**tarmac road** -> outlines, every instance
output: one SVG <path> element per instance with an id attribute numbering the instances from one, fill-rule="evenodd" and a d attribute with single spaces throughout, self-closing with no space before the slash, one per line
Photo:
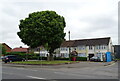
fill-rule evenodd
<path id="1" fill-rule="evenodd" d="M 34 66 L 34 68 L 32 64 L 32 66 L 24 65 L 13 65 L 13 66 L 9 64 L 3 64 L 2 69 L 2 79 L 33 79 L 48 80 L 53 79 L 51 80 L 60 79 L 118 79 L 118 63 L 116 62 L 106 66 L 105 63 L 89 62 L 80 62 L 80 63 L 64 65 L 50 66 Z"/>

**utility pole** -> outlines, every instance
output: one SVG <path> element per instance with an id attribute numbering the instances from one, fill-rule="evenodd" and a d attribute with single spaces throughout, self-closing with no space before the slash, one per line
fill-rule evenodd
<path id="1" fill-rule="evenodd" d="M 70 59 L 70 44 L 69 46 L 69 61 Z M 70 41 L 70 31 L 68 32 L 69 36 L 69 43 Z"/>

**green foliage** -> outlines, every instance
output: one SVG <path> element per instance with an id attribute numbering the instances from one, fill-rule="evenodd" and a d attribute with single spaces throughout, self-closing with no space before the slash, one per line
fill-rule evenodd
<path id="1" fill-rule="evenodd" d="M 54 60 L 69 60 L 69 58 L 67 58 L 55 57 Z"/>
<path id="2" fill-rule="evenodd" d="M 76 60 L 77 61 L 87 61 L 87 57 L 78 57 L 77 55 Z M 73 57 L 70 57 L 71 61 Z"/>
<path id="3" fill-rule="evenodd" d="M 47 57 L 39 57 L 39 60 L 47 60 Z"/>
<path id="4" fill-rule="evenodd" d="M 6 50 L 4 46 L 1 44 L 0 45 L 0 55 L 2 53 L 4 56 L 6 54 Z"/>
<path id="5" fill-rule="evenodd" d="M 39 54 L 30 54 L 26 53 L 14 52 L 8 52 L 10 53 L 6 53 L 6 55 L 16 55 L 29 60 L 38 60 L 39 58 Z"/>
<path id="6" fill-rule="evenodd" d="M 76 57 L 76 60 L 79 61 L 87 61 L 87 57 Z"/>
<path id="7" fill-rule="evenodd" d="M 63 41 L 65 36 L 64 30 L 65 24 L 66 26 L 65 22 L 64 17 L 59 15 L 54 11 L 42 11 L 40 12 L 36 12 L 29 14 L 29 17 L 24 19 L 25 20 L 20 20 L 20 24 L 19 26 L 20 32 L 17 33 L 19 37 L 20 37 L 22 42 L 26 44 L 32 48 L 38 47 L 38 46 L 42 45 L 48 50 L 51 55 L 55 49 L 60 47 L 60 46 Z"/>
<path id="8" fill-rule="evenodd" d="M 13 62 L 11 63 L 20 64 L 39 64 L 37 65 L 42 64 L 48 64 L 46 65 L 51 64 L 65 64 L 72 63 L 76 63 L 78 61 L 26 61 L 20 62 L 22 61 L 16 61 L 18 62 Z"/>

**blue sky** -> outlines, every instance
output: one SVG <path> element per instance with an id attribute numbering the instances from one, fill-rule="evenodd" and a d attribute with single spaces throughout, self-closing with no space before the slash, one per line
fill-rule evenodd
<path id="1" fill-rule="evenodd" d="M 19 22 L 19 20 L 23 19 L 29 16 L 27 14 L 38 11 L 51 10 L 55 11 L 60 15 L 65 17 L 66 25 L 64 32 L 66 32 L 66 37 L 64 38 L 68 39 L 68 31 L 71 31 L 71 40 L 80 39 L 98 38 L 101 37 L 111 37 L 112 39 L 113 44 L 118 44 L 118 0 L 1 0 L 0 7 L 0 42 L 3 43 L 7 43 L 9 46 L 13 48 L 21 46 L 26 47 L 27 47 L 26 45 L 22 43 L 20 39 L 17 35 L 16 33 L 19 31 L 19 26 L 18 28 Z"/>

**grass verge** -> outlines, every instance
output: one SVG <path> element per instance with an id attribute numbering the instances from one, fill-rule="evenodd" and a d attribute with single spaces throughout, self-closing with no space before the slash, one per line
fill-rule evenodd
<path id="1" fill-rule="evenodd" d="M 14 64 L 67 64 L 79 62 L 80 61 L 24 61 L 20 62 L 22 61 L 18 61 L 16 62 L 11 62 Z"/>

